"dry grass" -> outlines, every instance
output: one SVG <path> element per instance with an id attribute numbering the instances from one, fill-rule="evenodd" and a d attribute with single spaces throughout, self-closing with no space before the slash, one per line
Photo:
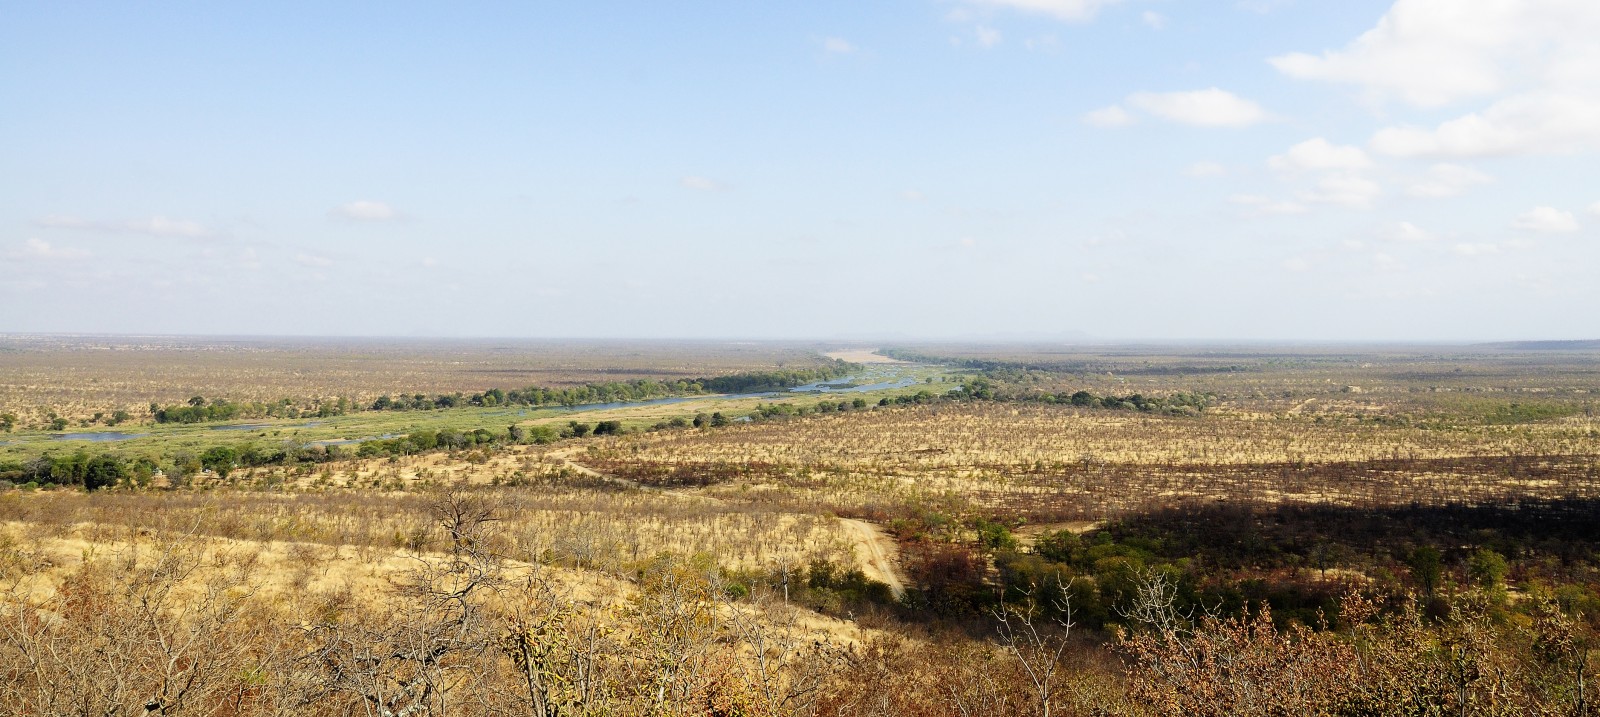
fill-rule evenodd
<path id="1" fill-rule="evenodd" d="M 1508 496 L 1583 497 L 1596 492 L 1595 455 L 1600 452 L 1595 419 L 1575 418 L 1523 426 L 1481 426 L 1471 430 L 1438 430 L 1374 423 L 1318 422 L 1307 417 L 1234 414 L 1181 417 L 1024 404 L 962 403 L 846 414 L 795 421 L 735 427 L 720 431 L 664 433 L 618 439 L 592 461 L 603 470 L 644 482 L 683 482 L 687 476 L 706 476 L 710 494 L 741 502 L 829 506 L 846 513 L 895 504 L 965 504 L 999 513 L 1053 520 L 1086 519 L 1198 500 L 1356 504 L 1498 500 Z"/>

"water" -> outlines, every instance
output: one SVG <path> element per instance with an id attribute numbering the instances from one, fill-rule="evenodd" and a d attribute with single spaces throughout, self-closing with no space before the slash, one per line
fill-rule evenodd
<path id="1" fill-rule="evenodd" d="M 858 375 L 815 382 L 780 391 L 770 391 L 735 394 L 712 394 L 654 399 L 630 402 L 625 401 L 596 404 L 586 404 L 570 407 L 548 407 L 555 410 L 570 411 L 584 411 L 673 404 L 712 398 L 719 399 L 775 398 L 796 394 L 833 394 L 860 393 L 918 385 L 919 381 L 913 377 L 901 377 L 901 368 L 871 368 Z"/>
<path id="2" fill-rule="evenodd" d="M 51 436 L 51 440 L 82 440 L 94 442 L 112 442 L 128 440 L 147 436 L 148 434 L 114 432 L 84 432 L 80 433 L 74 433 L 56 434 Z"/>

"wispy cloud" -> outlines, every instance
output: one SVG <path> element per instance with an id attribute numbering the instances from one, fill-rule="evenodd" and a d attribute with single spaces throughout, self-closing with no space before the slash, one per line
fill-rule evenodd
<path id="1" fill-rule="evenodd" d="M 293 258 L 294 262 L 303 266 L 318 268 L 327 267 L 333 265 L 333 261 L 326 257 L 304 253 L 299 253 Z"/>
<path id="2" fill-rule="evenodd" d="M 75 248 L 57 247 L 46 241 L 36 238 L 28 238 L 20 248 L 8 252 L 8 256 L 16 259 L 29 260 L 52 260 L 71 261 L 89 258 L 92 254 L 87 249 Z"/>
<path id="3" fill-rule="evenodd" d="M 329 215 L 335 218 L 357 221 L 378 222 L 391 221 L 400 218 L 401 214 L 389 204 L 381 201 L 369 200 L 355 200 L 330 210 Z"/>
<path id="4" fill-rule="evenodd" d="M 691 190 L 712 192 L 726 190 L 726 185 L 707 177 L 690 175 L 680 178 L 680 185 Z"/>
<path id="5" fill-rule="evenodd" d="M 1112 128 L 1128 126 L 1137 121 L 1135 117 L 1119 105 L 1112 105 L 1086 113 L 1083 117 L 1084 122 L 1092 126 L 1104 128 Z"/>
<path id="6" fill-rule="evenodd" d="M 1117 4 L 1122 0 L 973 0 L 974 4 L 987 6 L 1002 7 L 1048 15 L 1067 22 L 1083 22 L 1093 19 L 1102 8 Z"/>
<path id="7" fill-rule="evenodd" d="M 1412 184 L 1406 191 L 1410 196 L 1428 198 L 1442 198 L 1456 196 L 1464 192 L 1470 187 L 1492 181 L 1489 175 L 1471 168 L 1454 164 L 1436 164 L 1430 168 L 1424 178 Z"/>
<path id="8" fill-rule="evenodd" d="M 218 235 L 197 221 L 173 219 L 158 215 L 147 218 L 123 221 L 108 221 L 92 220 L 70 215 L 49 215 L 37 221 L 37 225 L 45 228 L 105 233 L 139 234 L 149 236 L 200 239 L 213 238 Z"/>
<path id="9" fill-rule="evenodd" d="M 1268 164 L 1273 170 L 1288 172 L 1326 170 L 1356 170 L 1369 168 L 1373 162 L 1360 147 L 1334 145 L 1323 138 L 1318 137 L 1295 145 L 1283 154 L 1273 156 L 1268 160 Z"/>
<path id="10" fill-rule="evenodd" d="M 979 25 L 974 28 L 976 40 L 980 47 L 987 48 L 991 48 L 1000 44 L 1003 38 L 1002 33 L 997 29 L 983 25 Z"/>
<path id="11" fill-rule="evenodd" d="M 1153 92 L 1139 92 L 1126 97 L 1125 104 L 1162 119 L 1191 126 L 1236 128 L 1252 126 L 1270 120 L 1272 116 L 1255 102 L 1216 87 L 1199 90 L 1157 93 Z"/>
<path id="12" fill-rule="evenodd" d="M 844 38 L 835 36 L 823 38 L 822 43 L 823 50 L 830 54 L 850 54 L 856 52 L 856 47 Z"/>
<path id="13" fill-rule="evenodd" d="M 1229 202 L 1246 208 L 1248 214 L 1267 215 L 1305 213 L 1308 209 L 1303 205 L 1295 202 L 1278 200 L 1259 195 L 1245 194 L 1237 194 L 1229 197 Z"/>
<path id="14" fill-rule="evenodd" d="M 1517 229 L 1545 233 L 1570 233 L 1578 231 L 1580 227 L 1575 216 L 1570 212 L 1547 206 L 1539 206 L 1518 216 L 1513 225 Z"/>

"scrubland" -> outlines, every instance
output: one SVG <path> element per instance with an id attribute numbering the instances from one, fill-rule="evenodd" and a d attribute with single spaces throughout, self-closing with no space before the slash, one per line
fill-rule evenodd
<path id="1" fill-rule="evenodd" d="M 271 463 L 168 472 L 95 490 L 31 485 L 0 492 L 0 714 L 657 715 L 1265 715 L 1592 714 L 1600 600 L 1600 356 L 1467 350 L 1060 350 L 923 346 L 890 353 L 947 363 L 917 368 L 931 382 L 863 396 L 795 396 L 783 411 L 739 401 L 624 408 L 554 417 L 480 408 L 400 414 L 408 424 L 512 423 L 480 441 L 389 441 L 378 450 L 295 453 Z M 617 421 L 606 436 L 570 430 L 549 444 L 514 440 L 519 431 L 576 419 Z M 687 421 L 711 406 L 721 421 Z"/>

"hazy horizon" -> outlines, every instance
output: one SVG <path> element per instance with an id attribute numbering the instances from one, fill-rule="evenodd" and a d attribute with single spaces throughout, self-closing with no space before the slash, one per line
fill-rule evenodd
<path id="1" fill-rule="evenodd" d="M 883 3 L 512 6 L 155 5 L 17 5 L 0 31 L 0 217 L 0 333 L 302 336 L 652 338 L 733 340 L 1438 343 L 1592 339 L 1600 335 L 1600 45 L 1600 4 L 1552 0 L 1365 0 L 1332 4 L 1294 0 L 893 0 Z"/>

